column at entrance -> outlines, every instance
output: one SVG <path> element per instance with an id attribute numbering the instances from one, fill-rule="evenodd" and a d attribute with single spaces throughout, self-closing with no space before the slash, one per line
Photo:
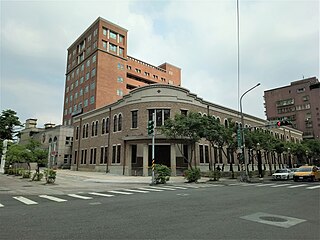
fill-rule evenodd
<path id="1" fill-rule="evenodd" d="M 170 159 L 171 171 L 171 176 L 176 176 L 176 148 L 175 144 L 171 143 L 170 146 L 171 155 Z"/>
<path id="2" fill-rule="evenodd" d="M 125 141 L 125 162 L 124 171 L 124 175 L 129 176 L 133 175 L 132 174 L 132 170 L 131 172 L 132 166 L 132 160 L 131 158 L 132 146 L 128 144 Z"/>
<path id="3" fill-rule="evenodd" d="M 143 176 L 148 176 L 148 144 L 143 144 Z"/>

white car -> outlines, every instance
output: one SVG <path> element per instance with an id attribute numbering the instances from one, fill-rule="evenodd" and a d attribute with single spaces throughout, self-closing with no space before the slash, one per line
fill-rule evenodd
<path id="1" fill-rule="evenodd" d="M 276 170 L 274 174 L 272 174 L 273 181 L 274 180 L 286 180 L 293 179 L 294 172 L 288 169 L 279 169 L 277 170 Z"/>

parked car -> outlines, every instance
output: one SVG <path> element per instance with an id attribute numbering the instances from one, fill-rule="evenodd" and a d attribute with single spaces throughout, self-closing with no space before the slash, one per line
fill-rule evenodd
<path id="1" fill-rule="evenodd" d="M 274 180 L 286 180 L 293 179 L 293 174 L 294 174 L 291 170 L 287 169 L 279 169 L 277 170 L 276 170 L 274 174 L 272 174 L 273 181 Z"/>
<path id="2" fill-rule="evenodd" d="M 320 170 L 315 166 L 302 166 L 298 168 L 296 172 L 295 172 L 293 177 L 294 181 L 303 180 L 315 181 L 318 180 L 320 181 Z"/>

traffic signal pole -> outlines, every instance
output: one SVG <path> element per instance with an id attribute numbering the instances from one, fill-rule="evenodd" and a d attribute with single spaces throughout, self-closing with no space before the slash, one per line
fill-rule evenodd
<path id="1" fill-rule="evenodd" d="M 155 166 L 155 129 L 153 129 L 152 138 L 152 184 L 155 184 L 155 174 L 154 170 Z M 155 113 L 153 113 L 153 121 L 155 125 Z"/>

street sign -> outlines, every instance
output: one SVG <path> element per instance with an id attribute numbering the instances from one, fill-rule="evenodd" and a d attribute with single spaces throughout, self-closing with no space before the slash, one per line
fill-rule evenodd
<path id="1" fill-rule="evenodd" d="M 239 127 L 237 130 L 237 138 L 238 148 L 241 148 L 242 146 L 242 137 L 241 130 Z"/>

